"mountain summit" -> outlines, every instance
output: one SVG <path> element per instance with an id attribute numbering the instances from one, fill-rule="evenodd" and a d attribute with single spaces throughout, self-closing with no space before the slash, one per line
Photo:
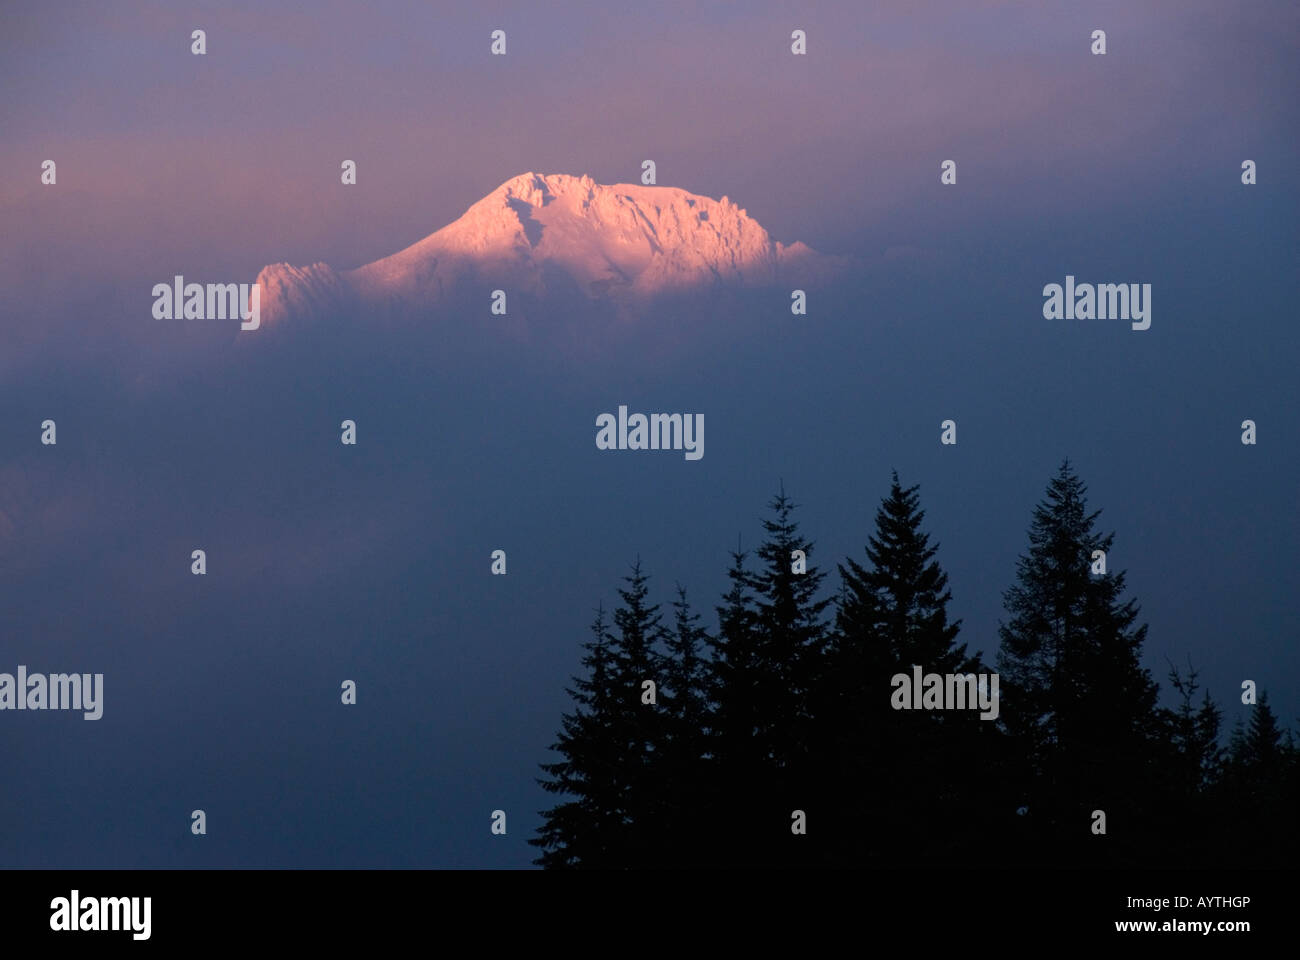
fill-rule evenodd
<path id="1" fill-rule="evenodd" d="M 587 176 L 529 174 L 514 177 L 471 206 L 460 218 L 400 252 L 354 270 L 338 273 L 321 262 L 304 269 L 276 263 L 259 272 L 264 323 L 309 317 L 334 304 L 423 306 L 468 283 L 522 291 L 543 297 L 558 280 L 574 283 L 590 298 L 626 302 L 699 287 L 806 283 L 844 266 L 843 258 L 822 256 L 800 242 L 789 246 L 773 241 L 760 225 L 726 196 L 719 201 L 670 187 L 597 183 Z"/>

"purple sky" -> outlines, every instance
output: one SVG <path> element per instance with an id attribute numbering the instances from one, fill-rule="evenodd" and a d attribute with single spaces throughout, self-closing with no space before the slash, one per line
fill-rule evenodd
<path id="1" fill-rule="evenodd" d="M 474 4 L 469 12 L 428 4 L 57 4 L 9 12 L 0 43 L 1 129 L 4 287 L 18 277 L 49 297 L 67 286 L 42 260 L 107 274 L 202 258 L 209 269 L 248 275 L 276 260 L 350 267 L 377 259 L 448 223 L 499 183 L 523 171 L 587 173 L 604 183 L 633 180 L 645 158 L 656 159 L 661 183 L 738 201 L 776 237 L 833 252 L 883 253 L 891 247 L 940 242 L 926 221 L 939 161 L 957 158 L 962 178 L 960 218 L 1018 220 L 1013 200 L 1068 220 L 1075 195 L 1058 189 L 1063 182 L 1139 197 L 1176 175 L 1192 149 L 1236 167 L 1241 156 L 1270 151 L 1276 173 L 1298 158 L 1276 134 L 1295 113 L 1297 12 L 1294 4 L 1176 3 L 958 3 L 930 5 L 922 21 L 908 4 L 656 4 L 630 12 L 599 4 Z M 58 198 L 38 184 L 39 162 L 50 157 L 59 163 Z M 796 26 L 809 31 L 809 56 L 790 57 L 788 34 Z M 509 55 L 488 57 L 488 35 L 496 26 L 508 30 Z M 358 188 L 340 189 L 339 162 L 359 162 Z M 1088 34 L 1107 29 L 1109 55 L 1090 56 Z M 207 56 L 189 54 L 189 31 L 207 30 Z"/>
<path id="2" fill-rule="evenodd" d="M 534 783 L 593 609 L 640 553 L 661 599 L 681 579 L 709 624 L 736 533 L 756 542 L 760 510 L 783 478 L 826 565 L 860 552 L 891 468 L 918 484 L 969 644 L 992 658 L 1001 606 L 1033 507 L 1064 454 L 1075 459 L 1151 628 L 1147 663 L 1163 683 L 1167 658 L 1195 661 L 1232 723 L 1240 678 L 1259 678 L 1291 726 L 1299 713 L 1295 409 L 1300 7 L 1292 1 L 887 3 L 473 3 L 42 3 L 0 12 L 0 595 L 10 624 L 0 639 L 0 668 L 46 656 L 55 668 L 104 670 L 109 698 L 101 724 L 0 723 L 0 744 L 23 791 L 0 795 L 0 865 L 526 865 L 529 818 L 546 802 Z M 791 324 L 784 304 L 748 315 L 671 317 L 686 336 L 640 350 L 593 326 L 581 350 L 519 338 L 460 316 L 402 339 L 357 323 L 340 344 L 301 340 L 258 359 L 231 349 L 232 330 L 150 318 L 152 285 L 173 276 L 247 282 L 272 261 L 351 268 L 398 251 L 451 221 L 504 181 L 527 170 L 635 181 L 644 158 L 657 161 L 659 183 L 736 201 L 775 238 L 861 259 L 857 288 L 816 299 L 808 321 Z M 708 451 L 699 465 L 597 456 L 593 416 L 620 403 L 708 413 Z M 1155 286 L 1153 328 L 1043 322 L 1040 289 L 1066 275 Z M 174 816 L 204 802 L 224 838 L 197 853 L 176 839 Z M 339 716 L 332 693 L 345 674 L 360 676 L 368 711 Z M 197 538 L 212 546 L 213 572 L 200 590 L 182 563 Z M 489 846 L 484 809 L 520 811 L 508 842 Z M 335 426 L 346 415 L 363 424 L 358 457 L 341 459 Z M 488 549 L 511 547 L 509 580 L 485 576 Z M 58 449 L 40 449 L 34 424 L 59 416 Z M 938 446 L 938 421 L 961 420 L 959 447 Z M 1242 417 L 1260 420 L 1258 448 L 1236 442 Z M 960 164 L 956 189 L 938 185 L 944 159 Z M 488 56 L 494 28 L 508 31 L 508 56 Z M 1259 162 L 1259 186 L 1240 185 L 1241 160 Z M 808 31 L 808 56 L 789 55 L 792 29 Z M 358 162 L 358 186 L 339 184 L 341 160 Z M 189 54 L 192 29 L 207 30 L 207 56 Z M 58 186 L 39 184 L 44 159 L 58 162 Z M 1107 56 L 1088 53 L 1096 28 L 1107 30 Z M 104 788 L 89 800 L 74 786 L 89 776 Z"/>

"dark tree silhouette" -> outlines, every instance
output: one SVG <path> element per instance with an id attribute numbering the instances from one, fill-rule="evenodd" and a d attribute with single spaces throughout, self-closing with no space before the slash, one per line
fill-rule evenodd
<path id="1" fill-rule="evenodd" d="M 543 825 L 529 843 L 542 849 L 542 855 L 533 862 L 548 869 L 583 868 L 607 868 L 615 865 L 623 847 L 620 781 L 616 773 L 622 761 L 613 731 L 615 687 L 611 684 L 611 638 L 603 606 L 591 626 L 593 638 L 585 642 L 582 663 L 589 673 L 584 677 L 575 677 L 568 691 L 576 706 L 573 712 L 562 715 L 561 729 L 551 749 L 562 756 L 560 760 L 540 765 L 550 779 L 538 781 L 547 792 L 569 798 L 543 813 Z"/>
<path id="2" fill-rule="evenodd" d="M 664 715 L 658 702 L 657 688 L 662 682 L 663 656 L 657 648 L 667 638 L 658 605 L 649 602 L 648 580 L 638 558 L 619 593 L 620 603 L 613 615 L 616 634 L 611 649 L 613 669 L 610 676 L 615 695 L 611 700 L 616 739 L 623 754 L 622 807 L 626 830 L 626 844 L 621 857 L 623 865 L 635 867 L 648 865 L 662 856 L 661 822 L 656 819 L 662 805 L 663 778 L 657 770 L 660 751 L 668 740 Z M 648 693 L 643 686 L 648 680 L 655 684 L 655 704 L 643 702 Z"/>
<path id="3" fill-rule="evenodd" d="M 660 690 L 663 742 L 656 751 L 653 775 L 658 779 L 654 792 L 660 801 L 653 815 L 657 842 L 647 858 L 651 864 L 668 867 L 700 866 L 708 863 L 708 809 L 712 806 L 707 792 L 707 728 L 709 705 L 707 697 L 708 663 L 705 652 L 710 636 L 699 624 L 699 616 L 692 611 L 684 588 L 678 585 L 677 598 L 673 603 L 674 623 L 665 640 L 666 655 L 662 658 L 660 673 L 664 681 Z"/>
<path id="4" fill-rule="evenodd" d="M 719 630 L 714 642 L 709 696 L 713 704 L 710 745 L 716 828 L 723 838 L 713 857 L 726 864 L 789 865 L 808 861 L 813 853 L 807 837 L 791 834 L 792 812 L 801 809 L 810 820 L 818 786 L 810 766 L 809 745 L 813 735 L 809 699 L 810 689 L 821 671 L 819 662 L 826 631 L 823 614 L 831 600 L 815 597 L 825 575 L 807 563 L 814 545 L 802 539 L 793 516 L 795 505 L 782 489 L 770 502 L 771 516 L 762 522 L 767 535 L 757 552 L 761 564 L 755 573 L 745 568 L 746 554 L 738 550 L 732 554 L 731 587 L 718 610 Z"/>
<path id="5" fill-rule="evenodd" d="M 1294 868 L 1295 858 L 1300 855 L 1300 832 L 1297 828 L 1296 810 L 1300 808 L 1300 771 L 1293 739 L 1289 731 L 1284 731 L 1270 705 L 1267 691 L 1260 690 L 1257 703 L 1246 706 L 1248 719 L 1244 726 L 1239 719 L 1231 738 L 1223 780 L 1218 794 L 1220 802 L 1217 811 L 1230 832 L 1222 852 L 1224 861 L 1228 864 Z"/>
<path id="6" fill-rule="evenodd" d="M 965 644 L 956 644 L 961 621 L 948 622 L 947 605 L 951 599 L 946 574 L 934 559 L 938 548 L 920 528 L 925 516 L 919 505 L 918 485 L 904 490 L 894 472 L 889 493 L 875 513 L 876 529 L 865 550 L 871 568 L 865 568 L 849 557 L 839 567 L 844 589 L 836 620 L 841 630 L 885 645 L 890 666 L 918 664 L 938 673 L 961 672 L 978 669 L 978 657 L 967 658 Z"/>
<path id="7" fill-rule="evenodd" d="M 1179 699 L 1176 708 L 1157 711 L 1165 731 L 1162 777 L 1158 797 L 1167 810 L 1160 829 L 1149 838 L 1150 855 L 1154 861 L 1171 865 L 1204 866 L 1216 863 L 1220 855 L 1217 843 L 1187 844 L 1187 837 L 1205 833 L 1201 827 L 1216 818 L 1216 804 L 1211 792 L 1222 775 L 1224 754 L 1219 744 L 1222 716 L 1207 690 L 1198 706 L 1195 699 L 1199 687 L 1197 671 L 1189 664 L 1186 677 L 1171 663 L 1168 677 L 1170 686 Z"/>
<path id="8" fill-rule="evenodd" d="M 1198 672 L 1189 666 L 1186 678 L 1171 663 L 1169 677 L 1170 687 L 1178 694 L 1179 700 L 1176 710 L 1161 712 L 1169 730 L 1169 740 L 1176 758 L 1177 772 L 1174 778 L 1179 796 L 1188 799 L 1198 796 L 1219 779 L 1223 762 L 1223 752 L 1219 745 L 1222 715 L 1207 690 L 1198 708 L 1194 702 L 1196 693 L 1200 688 L 1197 680 Z"/>
<path id="9" fill-rule="evenodd" d="M 1235 736 L 1232 746 L 1232 763 L 1242 773 L 1267 773 L 1278 769 L 1284 756 L 1283 733 L 1269 704 L 1267 691 L 1261 691 L 1256 704 L 1252 705 L 1244 735 Z"/>
<path id="10" fill-rule="evenodd" d="M 995 798 L 1000 769 L 995 723 L 979 721 L 978 712 L 895 712 L 890 703 L 892 677 L 917 665 L 927 672 L 962 674 L 983 672 L 978 655 L 968 657 L 965 644 L 956 643 L 961 622 L 949 622 L 947 576 L 935 559 L 938 548 L 923 530 L 918 487 L 903 488 L 895 471 L 889 492 L 875 513 L 875 529 L 865 549 L 868 567 L 850 558 L 838 566 L 842 583 L 819 699 L 826 754 L 820 767 L 841 774 L 828 785 L 827 801 L 845 823 L 855 809 L 863 823 L 877 827 L 860 830 L 841 847 L 843 860 L 894 862 L 904 852 L 909 860 L 949 860 L 963 855 L 965 847 L 988 835 L 999 809 Z"/>
<path id="11" fill-rule="evenodd" d="M 1100 511 L 1088 513 L 1085 487 L 1066 460 L 1049 484 L 1045 500 L 1035 508 L 1029 534 L 1029 552 L 1018 561 L 1017 582 L 1004 595 L 1010 619 L 1000 629 L 1002 645 L 999 661 L 1004 701 L 1002 715 L 1030 766 L 1022 788 L 1035 856 L 1075 863 L 1141 860 L 1138 848 L 1159 822 L 1154 785 L 1160 735 L 1155 709 L 1158 688 L 1139 660 L 1147 626 L 1135 626 L 1139 611 L 1135 600 L 1120 600 L 1125 584 L 1124 572 L 1092 573 L 1093 551 L 1111 552 L 1114 534 L 1102 536 L 1093 529 Z M 1091 828 L 1093 810 L 1103 810 L 1107 819 L 1106 837 L 1093 836 Z"/>
<path id="12" fill-rule="evenodd" d="M 664 636 L 657 605 L 649 604 L 647 580 L 637 560 L 619 593 L 621 603 L 612 616 L 614 629 L 607 628 L 602 610 L 592 628 L 597 638 L 586 643 L 588 678 L 575 678 L 575 687 L 568 691 L 579 707 L 564 717 L 558 741 L 551 747 L 565 759 L 542 766 L 552 779 L 541 781 L 545 790 L 574 797 L 545 813 L 539 837 L 531 841 L 546 852 L 537 862 L 545 867 L 644 867 L 660 857 L 655 815 L 661 806 L 655 751 L 666 740 L 663 717 L 657 705 L 642 703 L 644 681 L 659 683 L 660 655 L 654 647 Z"/>
<path id="13" fill-rule="evenodd" d="M 898 673 L 987 674 L 990 670 L 959 640 L 960 622 L 948 619 L 949 584 L 923 522 L 918 487 L 903 487 L 895 473 L 865 548 L 866 562 L 843 561 L 832 627 L 825 622 L 829 604 L 783 488 L 772 500 L 755 569 L 740 546 L 733 553 L 715 634 L 704 630 L 679 584 L 670 625 L 664 623 L 638 560 L 625 578 L 613 616 L 598 611 L 558 734 L 542 786 L 562 800 L 543 814 L 537 863 L 548 868 L 858 866 L 1015 864 L 1290 865 L 1300 853 L 1300 757 L 1262 692 L 1224 750 L 1220 745 L 1222 713 L 1192 670 L 1169 669 L 1175 706 L 1157 709 L 1158 688 L 1140 661 L 1146 633 L 1135 599 L 1125 599 L 1125 573 L 1092 570 L 1095 551 L 1111 552 L 1115 535 L 1099 533 L 1081 481 L 1066 460 L 1033 513 L 1028 547 L 1004 600 L 1009 619 L 1000 626 L 1000 720 L 981 720 L 980 710 L 894 710 L 891 679 Z M 807 835 L 790 831 L 794 810 L 806 812 Z M 1106 814 L 1106 836 L 1092 833 L 1094 809 Z M 644 703 L 645 681 L 656 682 L 656 703 Z"/>
<path id="14" fill-rule="evenodd" d="M 717 611 L 719 626 L 717 634 L 707 640 L 711 654 L 706 681 L 710 712 L 707 728 L 707 749 L 710 760 L 706 781 L 703 815 L 712 825 L 712 839 L 704 852 L 705 859 L 716 865 L 734 864 L 752 852 L 750 834 L 755 824 L 745 800 L 762 788 L 767 748 L 757 735 L 764 709 L 760 692 L 762 665 L 755 640 L 757 614 L 753 597 L 752 578 L 746 566 L 748 553 L 738 548 L 730 554 L 729 589 Z"/>

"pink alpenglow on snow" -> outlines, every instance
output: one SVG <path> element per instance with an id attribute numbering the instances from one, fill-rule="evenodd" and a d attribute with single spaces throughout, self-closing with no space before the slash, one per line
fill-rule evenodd
<path id="1" fill-rule="evenodd" d="M 671 187 L 597 183 L 588 176 L 525 174 L 511 179 L 472 206 L 460 218 L 400 252 L 351 271 L 337 272 L 322 262 L 302 269 L 281 263 L 267 266 L 257 275 L 263 291 L 263 325 L 307 319 L 333 307 L 417 306 L 434 302 L 465 283 L 545 296 L 548 276 L 558 270 L 594 300 L 625 302 L 717 285 L 801 287 L 833 276 L 849 264 L 847 258 L 822 255 L 799 242 L 788 245 L 772 240 L 765 229 L 727 197 L 716 200 Z"/>

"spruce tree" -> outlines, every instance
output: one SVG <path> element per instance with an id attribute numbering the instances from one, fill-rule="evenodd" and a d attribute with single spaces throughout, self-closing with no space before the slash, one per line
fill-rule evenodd
<path id="1" fill-rule="evenodd" d="M 540 765 L 549 778 L 538 781 L 546 792 L 568 798 L 541 814 L 544 822 L 529 843 L 543 851 L 534 863 L 549 869 L 600 868 L 612 867 L 621 855 L 623 827 L 618 767 L 621 762 L 620 747 L 613 734 L 615 709 L 612 701 L 610 635 L 603 606 L 591 626 L 593 638 L 585 642 L 582 663 L 588 674 L 573 678 L 573 686 L 565 689 L 577 706 L 561 717 L 561 729 L 550 748 L 563 759 Z"/>
<path id="2" fill-rule="evenodd" d="M 1168 678 L 1171 687 L 1178 696 L 1177 708 L 1158 711 L 1164 726 L 1164 771 L 1160 793 L 1166 812 L 1161 819 L 1159 835 L 1152 837 L 1153 855 L 1166 865 L 1203 866 L 1217 862 L 1220 856 L 1220 831 L 1216 829 L 1199 844 L 1188 845 L 1187 836 L 1205 834 L 1204 825 L 1220 823 L 1214 791 L 1221 775 L 1223 752 L 1219 745 L 1221 714 L 1207 690 L 1198 706 L 1194 698 L 1199 689 L 1198 672 L 1190 664 L 1185 677 L 1171 662 Z"/>
<path id="3" fill-rule="evenodd" d="M 1257 703 L 1247 706 L 1248 720 L 1244 728 L 1239 719 L 1232 736 L 1226 772 L 1221 792 L 1219 812 L 1226 829 L 1224 856 L 1226 862 L 1236 866 L 1294 867 L 1295 857 L 1300 856 L 1300 833 L 1295 812 L 1300 805 L 1300 779 L 1294 742 L 1289 731 L 1284 731 L 1269 703 L 1267 692 L 1261 690 Z"/>
<path id="4" fill-rule="evenodd" d="M 618 866 L 643 867 L 662 853 L 660 812 L 664 779 L 659 767 L 660 752 L 666 746 L 667 728 L 656 690 L 663 682 L 663 658 L 658 649 L 665 634 L 658 605 L 649 602 L 648 578 L 643 572 L 638 557 L 618 594 L 621 602 L 613 614 L 614 632 L 610 647 L 611 731 L 621 753 L 620 776 L 621 810 L 625 827 L 625 840 Z M 643 702 L 649 693 L 644 686 L 647 680 L 655 684 L 655 703 Z"/>
<path id="5" fill-rule="evenodd" d="M 759 694 L 765 707 L 756 733 L 768 752 L 763 792 L 750 801 L 763 820 L 756 834 L 771 841 L 768 863 L 779 866 L 809 865 L 816 862 L 834 824 L 820 800 L 823 794 L 813 715 L 827 638 L 826 611 L 833 599 L 819 596 L 825 574 L 810 563 L 815 544 L 803 538 L 793 514 L 797 507 L 782 486 L 769 504 L 770 515 L 762 521 L 766 536 L 756 553 L 760 563 L 753 580 L 756 598 L 755 637 L 759 658 Z M 802 810 L 811 834 L 795 835 L 790 828 L 794 810 Z"/>
<path id="6" fill-rule="evenodd" d="M 1248 770 L 1267 770 L 1278 768 L 1283 754 L 1283 734 L 1276 717 L 1270 705 L 1267 691 L 1261 691 L 1258 701 L 1250 712 L 1250 717 L 1241 751 L 1235 760 Z"/>
<path id="7" fill-rule="evenodd" d="M 568 690 L 578 707 L 562 717 L 561 731 L 552 747 L 564 759 L 541 766 L 551 779 L 539 781 L 546 791 L 572 798 L 545 812 L 539 836 L 529 841 L 545 851 L 536 863 L 548 868 L 596 867 L 607 868 L 643 867 L 659 853 L 656 815 L 662 803 L 658 793 L 662 779 L 655 769 L 656 751 L 665 741 L 663 721 L 657 705 L 642 703 L 644 680 L 660 683 L 661 660 L 655 645 L 663 638 L 658 606 L 648 602 L 648 581 L 637 560 L 619 593 L 620 601 L 609 627 L 602 607 L 592 628 L 594 639 L 586 642 L 583 663 L 590 673 Z"/>
<path id="8" fill-rule="evenodd" d="M 699 625 L 700 616 L 692 611 L 685 588 L 678 584 L 677 599 L 673 602 L 674 625 L 666 640 L 668 655 L 664 675 L 669 694 L 670 716 L 674 719 L 675 739 L 682 743 L 691 742 L 689 754 L 702 753 L 704 727 L 708 714 L 707 686 L 708 666 L 706 651 L 710 639 L 707 631 Z"/>
<path id="9" fill-rule="evenodd" d="M 710 709 L 707 738 L 708 762 L 701 813 L 712 826 L 711 839 L 702 855 L 714 866 L 734 866 L 754 856 L 751 833 L 759 825 L 749 806 L 756 791 L 761 789 L 766 749 L 756 735 L 764 706 L 761 701 L 752 576 L 747 567 L 748 553 L 739 548 L 732 552 L 728 576 L 730 586 L 717 610 L 719 629 L 707 642 L 711 651 L 706 682 Z"/>
<path id="10" fill-rule="evenodd" d="M 1177 758 L 1178 770 L 1176 776 L 1178 792 L 1184 798 L 1193 798 L 1208 789 L 1218 778 L 1222 761 L 1222 750 L 1218 745 L 1222 716 L 1207 690 L 1199 706 L 1194 703 L 1195 694 L 1199 690 L 1198 673 L 1190 664 L 1185 678 L 1171 663 L 1169 675 L 1170 686 L 1178 694 L 1179 700 L 1177 709 L 1163 712 L 1170 731 L 1169 739 Z"/>
<path id="11" fill-rule="evenodd" d="M 731 587 L 719 610 L 719 632 L 714 640 L 710 679 L 712 779 L 723 841 L 716 855 L 722 863 L 777 866 L 811 862 L 813 842 L 791 833 L 792 811 L 803 810 L 811 823 L 824 813 L 811 810 L 819 793 L 809 751 L 813 735 L 810 694 L 821 671 L 820 659 L 826 635 L 824 612 L 831 600 L 815 596 L 825 575 L 807 563 L 814 546 L 801 537 L 793 513 L 795 506 L 782 488 L 770 503 L 771 516 L 763 521 L 766 537 L 756 553 L 761 564 L 752 573 L 745 565 L 746 553 L 732 553 Z M 830 829 L 829 818 L 820 821 Z"/>
<path id="12" fill-rule="evenodd" d="M 678 585 L 672 626 L 665 640 L 666 654 L 662 660 L 660 700 L 664 719 L 664 743 L 658 752 L 654 772 L 659 779 L 659 806 L 654 815 L 660 841 L 654 853 L 654 864 L 670 867 L 700 866 L 708 862 L 707 836 L 710 829 L 707 787 L 708 742 L 706 732 L 709 710 L 707 686 L 708 664 L 705 652 L 709 637 L 699 623 L 699 615 L 692 611 L 684 588 Z"/>
<path id="13" fill-rule="evenodd" d="M 769 505 L 772 515 L 762 521 L 767 536 L 757 552 L 761 565 L 753 580 L 756 597 L 755 640 L 760 660 L 759 678 L 768 708 L 764 713 L 758 735 L 768 745 L 771 762 L 779 769 L 790 769 L 800 765 L 807 748 L 810 695 L 819 676 L 827 631 L 825 612 L 833 600 L 817 597 L 826 574 L 809 564 L 814 545 L 801 537 L 793 513 L 797 506 L 785 493 L 783 485 Z"/>
<path id="14" fill-rule="evenodd" d="M 890 823 L 889 831 L 863 831 L 854 854 L 862 861 L 893 860 L 905 851 L 909 860 L 954 857 L 971 838 L 986 836 L 996 811 L 989 792 L 999 775 L 994 724 L 980 722 L 978 712 L 895 712 L 890 704 L 891 678 L 900 672 L 910 677 L 913 664 L 927 673 L 982 673 L 978 655 L 968 657 L 965 644 L 956 642 L 961 623 L 948 621 L 947 575 L 936 560 L 938 547 L 922 529 L 923 517 L 917 485 L 905 489 L 894 472 L 889 492 L 876 511 L 874 533 L 868 537 L 866 567 L 849 557 L 839 567 L 842 585 L 836 613 L 836 627 L 827 653 L 827 716 L 833 718 L 828 738 L 842 757 L 839 809 L 852 797 L 869 822 Z"/>
<path id="15" fill-rule="evenodd" d="M 894 664 L 918 664 L 935 673 L 963 672 L 978 668 L 978 658 L 967 658 L 964 644 L 956 644 L 961 621 L 947 622 L 947 605 L 951 599 L 946 574 L 935 560 L 938 548 L 921 529 L 925 514 L 919 505 L 919 485 L 904 489 L 894 471 L 890 491 L 877 510 L 875 518 L 876 529 L 865 550 L 871 568 L 865 568 L 849 557 L 839 568 L 847 594 L 847 604 L 841 604 L 838 621 L 840 626 L 868 636 L 873 631 L 888 647 L 888 659 Z"/>
<path id="16" fill-rule="evenodd" d="M 1018 560 L 1017 581 L 1003 597 L 1010 619 L 1000 627 L 1002 717 L 1028 757 L 1032 770 L 1024 797 L 1039 854 L 1075 863 L 1114 860 L 1140 863 L 1142 837 L 1158 828 L 1154 786 L 1158 739 L 1155 704 L 1158 688 L 1140 661 L 1146 626 L 1135 626 L 1140 611 L 1134 599 L 1123 600 L 1125 573 L 1092 574 L 1093 551 L 1111 552 L 1114 536 L 1094 530 L 1099 511 L 1088 513 L 1085 487 L 1066 460 L 1049 484 L 1046 497 L 1035 509 L 1029 533 L 1029 551 Z M 1109 831 L 1104 844 L 1090 833 L 1091 812 L 1098 808 L 1106 813 Z"/>

